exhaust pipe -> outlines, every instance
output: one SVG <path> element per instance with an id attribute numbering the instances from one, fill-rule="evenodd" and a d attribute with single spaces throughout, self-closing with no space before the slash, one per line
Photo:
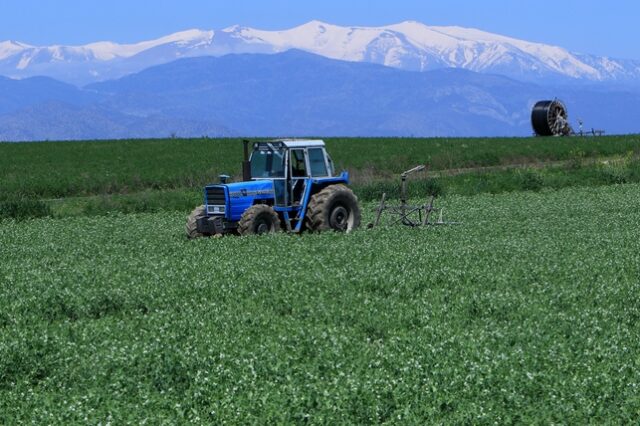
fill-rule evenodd
<path id="1" fill-rule="evenodd" d="M 249 153 L 248 146 L 250 142 L 249 140 L 243 140 L 243 144 L 244 154 L 243 158 L 242 169 L 243 181 L 250 181 L 251 179 L 251 169 L 249 159 Z"/>

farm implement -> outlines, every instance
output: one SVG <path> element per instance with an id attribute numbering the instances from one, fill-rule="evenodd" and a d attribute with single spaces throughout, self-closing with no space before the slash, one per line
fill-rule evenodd
<path id="1" fill-rule="evenodd" d="M 426 165 L 420 165 L 404 172 L 400 176 L 401 180 L 400 189 L 400 204 L 387 204 L 387 194 L 383 192 L 376 214 L 374 222 L 368 224 L 369 229 L 379 226 L 386 221 L 382 220 L 385 216 L 390 218 L 386 222 L 390 225 L 402 224 L 411 227 L 428 226 L 449 225 L 458 224 L 458 222 L 445 222 L 443 219 L 443 209 L 434 207 L 435 195 L 429 196 L 427 202 L 422 205 L 412 205 L 408 204 L 407 186 L 407 180 L 410 175 L 427 170 Z M 433 220 L 436 215 L 437 219 Z"/>

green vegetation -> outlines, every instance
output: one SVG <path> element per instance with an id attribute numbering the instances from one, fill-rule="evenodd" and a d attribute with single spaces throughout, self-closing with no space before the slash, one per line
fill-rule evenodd
<path id="1" fill-rule="evenodd" d="M 640 238 L 640 184 L 464 197 L 452 195 L 441 201 L 451 219 L 465 222 L 459 226 L 422 229 L 386 228 L 349 234 L 279 235 L 256 238 L 231 237 L 188 241 L 183 238 L 184 214 L 173 212 L 0 222 L 0 424 L 141 423 L 251 424 L 298 423 L 492 424 L 519 423 L 620 424 L 635 422 L 640 414 L 640 339 Z"/>
<path id="2" fill-rule="evenodd" d="M 410 195 L 415 198 L 430 194 L 438 196 L 447 195 L 473 195 L 485 193 L 496 194 L 506 192 L 529 191 L 539 191 L 545 189 L 558 189 L 570 187 L 594 187 L 606 185 L 628 183 L 640 183 L 640 159 L 629 156 L 623 159 L 582 163 L 571 161 L 562 164 L 543 167 L 523 167 L 474 171 L 447 173 L 440 173 L 433 177 L 421 180 L 410 180 L 408 186 Z M 360 199 L 374 200 L 379 198 L 382 191 L 397 197 L 399 190 L 398 177 L 394 180 L 379 180 L 353 186 Z"/>
<path id="3" fill-rule="evenodd" d="M 570 162 L 561 166 L 552 166 L 537 168 L 530 167 L 506 169 L 475 171 L 453 174 L 440 174 L 435 177 L 423 179 L 410 179 L 408 186 L 409 193 L 412 198 L 423 198 L 427 195 L 445 196 L 456 195 L 473 195 L 485 193 L 499 194 L 504 192 L 535 191 L 573 187 L 593 187 L 626 183 L 640 183 L 640 161 L 633 159 L 627 160 L 623 159 L 617 161 L 590 163 L 582 165 Z M 148 189 L 128 194 L 107 194 L 69 197 L 52 200 L 36 200 L 22 197 L 11 201 L 0 201 L 0 219 L 13 217 L 19 219 L 49 216 L 60 218 L 74 216 L 100 216 L 116 212 L 127 213 L 148 213 L 164 211 L 177 211 L 188 212 L 202 202 L 202 191 L 200 187 L 179 189 L 157 190 Z M 352 186 L 361 201 L 369 201 L 378 200 L 384 191 L 392 198 L 399 197 L 399 179 L 391 178 L 357 182 Z"/>
<path id="4" fill-rule="evenodd" d="M 201 189 L 206 183 L 216 182 L 220 173 L 230 173 L 238 177 L 242 146 L 240 140 L 228 139 L 107 141 L 103 142 L 63 142 L 24 144 L 0 144 L 0 218 L 13 217 L 20 219 L 44 216 L 62 217 L 84 215 L 102 215 L 112 212 L 188 211 L 200 203 Z M 351 171 L 354 190 L 362 200 L 377 200 L 383 191 L 392 196 L 398 191 L 397 174 L 420 163 L 427 163 L 436 179 L 411 180 L 410 191 L 414 197 L 423 197 L 425 193 L 440 195 L 467 195 L 577 186 L 594 186 L 624 183 L 640 182 L 640 137 L 636 136 L 598 138 L 445 139 L 331 139 L 326 142 L 337 164 Z"/>
<path id="5" fill-rule="evenodd" d="M 43 201 L 23 198 L 14 198 L 16 199 L 7 200 L 0 202 L 0 220 L 5 219 L 12 219 L 21 220 L 38 217 L 46 217 L 52 215 L 52 211 L 49 205 Z"/>
<path id="6" fill-rule="evenodd" d="M 168 139 L 94 142 L 56 142 L 20 144 L 0 143 L 0 200 L 16 195 L 46 199 L 74 196 L 132 193 L 152 189 L 192 189 L 216 181 L 220 172 L 239 176 L 242 146 L 239 140 L 227 139 Z M 584 160 L 611 156 L 640 155 L 640 137 L 636 136 L 584 138 L 454 139 L 327 139 L 328 148 L 338 165 L 353 172 L 355 183 L 360 184 L 382 178 L 386 179 L 420 163 L 428 163 L 433 171 L 472 167 L 501 166 L 512 164 L 533 164 L 546 161 Z"/>
<path id="7" fill-rule="evenodd" d="M 371 222 L 376 201 L 382 192 L 397 197 L 398 173 L 422 162 L 432 165 L 428 179 L 410 179 L 409 191 L 416 203 L 435 193 L 447 219 L 464 222 L 458 226 L 411 229 L 403 227 L 363 229 L 348 235 L 330 233 L 187 241 L 184 236 L 185 213 L 201 202 L 203 184 L 217 181 L 218 173 L 238 174 L 242 144 L 237 140 L 176 140 L 22 144 L 0 145 L 0 424 L 163 424 L 372 424 L 634 423 L 640 416 L 640 238 L 640 136 L 546 139 L 334 139 L 327 142 L 335 162 L 352 172 L 355 193 L 365 202 L 363 223 Z"/>

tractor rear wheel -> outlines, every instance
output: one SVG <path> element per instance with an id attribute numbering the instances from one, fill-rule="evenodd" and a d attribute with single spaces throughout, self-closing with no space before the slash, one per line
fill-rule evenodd
<path id="1" fill-rule="evenodd" d="M 349 232 L 357 228 L 360 224 L 361 218 L 361 214 L 357 198 L 351 189 L 346 186 L 341 184 L 329 186 L 312 196 L 307 211 L 307 227 L 313 231 L 319 231 L 332 230 L 340 232 Z"/>
<path id="2" fill-rule="evenodd" d="M 238 233 L 243 236 L 248 235 L 258 235 L 270 233 L 274 233 L 280 230 L 280 220 L 277 214 L 272 207 L 262 204 L 255 205 L 247 209 L 242 216 L 238 224 Z"/>
<path id="3" fill-rule="evenodd" d="M 199 231 L 197 225 L 197 221 L 202 218 L 206 217 L 205 208 L 204 204 L 193 210 L 191 214 L 188 216 L 185 230 L 188 238 L 191 239 L 199 238 L 204 236 L 206 236 Z"/>

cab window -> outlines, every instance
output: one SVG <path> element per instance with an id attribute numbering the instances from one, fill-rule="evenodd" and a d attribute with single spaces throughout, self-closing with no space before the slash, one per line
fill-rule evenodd
<path id="1" fill-rule="evenodd" d="M 285 153 L 281 150 L 273 149 L 270 147 L 265 147 L 254 151 L 251 157 L 250 163 L 251 167 L 251 176 L 254 178 L 284 178 Z"/>
<path id="2" fill-rule="evenodd" d="M 327 169 L 324 152 L 323 148 L 308 148 L 311 176 L 318 177 L 325 177 L 329 175 Z"/>
<path id="3" fill-rule="evenodd" d="M 307 177 L 307 174 L 305 158 L 305 153 L 303 149 L 292 149 L 291 152 L 291 169 L 292 177 Z"/>

